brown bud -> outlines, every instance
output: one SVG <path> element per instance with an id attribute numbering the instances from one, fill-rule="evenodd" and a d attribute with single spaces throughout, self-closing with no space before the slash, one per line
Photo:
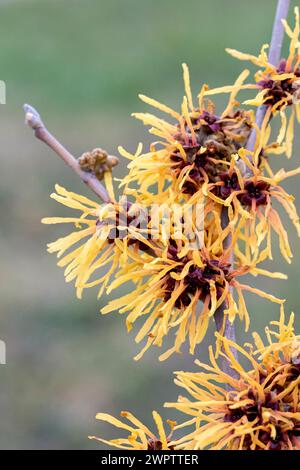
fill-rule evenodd
<path id="1" fill-rule="evenodd" d="M 117 157 L 109 155 L 107 158 L 107 166 L 111 168 L 112 168 L 118 165 L 119 161 L 119 159 Z"/>
<path id="2" fill-rule="evenodd" d="M 99 164 L 101 163 L 105 163 L 108 157 L 108 153 L 104 150 L 100 148 L 96 148 L 92 150 L 91 154 Z"/>

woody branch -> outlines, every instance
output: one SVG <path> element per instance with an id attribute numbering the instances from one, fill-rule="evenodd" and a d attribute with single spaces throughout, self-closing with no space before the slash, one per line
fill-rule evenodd
<path id="1" fill-rule="evenodd" d="M 282 20 L 286 18 L 289 10 L 290 0 L 278 0 L 275 18 L 273 26 L 272 34 L 268 58 L 269 62 L 275 66 L 279 64 L 284 34 L 284 30 Z M 217 310 L 214 316 L 217 330 L 221 331 L 224 326 L 223 335 L 229 339 L 235 342 L 235 328 L 228 318 L 224 318 L 227 306 L 225 301 Z M 259 129 L 263 122 L 267 109 L 267 105 L 262 105 L 257 109 L 256 118 L 256 124 Z M 253 128 L 248 140 L 246 147 L 249 151 L 254 151 L 256 140 L 256 130 Z M 221 220 L 222 229 L 224 228 L 229 224 L 228 211 L 225 207 L 222 209 Z M 232 376 L 233 372 L 227 360 L 224 359 L 223 364 L 223 371 Z M 224 243 L 224 249 L 231 245 L 231 237 L 229 234 Z M 234 260 L 234 255 L 232 250 L 230 258 L 232 264 Z M 233 354 L 237 357 L 237 350 L 232 350 Z"/>
<path id="2" fill-rule="evenodd" d="M 102 201 L 106 203 L 110 201 L 109 196 L 105 188 L 95 175 L 91 172 L 85 171 L 81 168 L 79 162 L 48 130 L 45 126 L 37 110 L 26 103 L 24 106 L 26 124 L 33 130 L 36 138 L 37 138 L 49 146 L 83 181 Z"/>

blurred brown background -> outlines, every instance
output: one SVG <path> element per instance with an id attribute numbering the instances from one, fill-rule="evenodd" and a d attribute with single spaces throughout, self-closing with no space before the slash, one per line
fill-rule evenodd
<path id="1" fill-rule="evenodd" d="M 204 81 L 213 86 L 231 83 L 245 65 L 224 54 L 225 46 L 256 53 L 262 43 L 269 41 L 276 1 L 215 0 L 36 0 L 0 0 L 0 48 L 1 78 L 7 84 L 7 105 L 0 105 L 1 166 L 0 189 L 0 255 L 0 338 L 7 343 L 7 366 L 0 366 L 0 449 L 92 449 L 100 447 L 87 439 L 88 434 L 112 435 L 109 427 L 94 420 L 95 412 L 106 411 L 116 415 L 122 409 L 130 409 L 149 424 L 151 411 L 156 409 L 166 415 L 161 405 L 165 401 L 175 400 L 179 391 L 172 383 L 172 370 L 193 369 L 193 358 L 185 353 L 162 364 L 157 362 L 158 350 L 151 351 L 137 364 L 131 360 L 137 349 L 132 334 L 127 335 L 122 316 L 100 316 L 99 309 L 107 299 L 96 300 L 95 291 L 87 291 L 82 302 L 75 299 L 73 286 L 65 284 L 62 270 L 56 267 L 56 259 L 46 253 L 46 242 L 56 239 L 62 232 L 62 227 L 40 225 L 42 216 L 63 214 L 63 209 L 48 198 L 56 182 L 70 189 L 93 197 L 79 180 L 45 146 L 33 139 L 31 132 L 23 124 L 22 103 L 28 102 L 38 107 L 49 128 L 77 155 L 98 145 L 116 154 L 118 143 L 133 151 L 138 141 L 150 142 L 146 130 L 130 116 L 131 112 L 146 109 L 136 96 L 140 92 L 177 107 L 183 95 L 181 64 L 185 60 L 190 66 L 193 90 L 196 95 Z M 286 271 L 289 276 L 289 282 L 258 279 L 249 282 L 287 299 L 287 311 L 293 310 L 300 316 L 299 279 L 300 243 L 288 222 L 295 262 L 289 267 L 278 255 L 271 269 Z M 252 314 L 252 329 L 261 329 L 278 314 L 277 306 L 249 295 L 249 310 Z M 297 128 L 294 155 L 291 162 L 275 157 L 275 167 L 286 165 L 290 168 L 299 165 L 299 132 Z M 196 355 L 205 360 L 208 343 L 213 341 L 213 330 L 199 349 Z M 290 191 L 300 200 L 299 180 L 289 182 Z M 126 162 L 122 161 L 116 175 L 126 172 Z M 239 341 L 250 338 L 239 328 Z"/>

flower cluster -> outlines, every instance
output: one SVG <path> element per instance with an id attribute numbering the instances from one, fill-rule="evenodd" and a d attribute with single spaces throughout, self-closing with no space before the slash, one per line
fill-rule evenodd
<path id="1" fill-rule="evenodd" d="M 159 437 L 155 437 L 149 429 L 128 412 L 122 412 L 122 416 L 126 417 L 132 424 L 128 425 L 106 414 L 98 413 L 96 417 L 130 433 L 126 438 L 107 441 L 101 438 L 91 437 L 111 446 L 125 449 L 158 450 L 294 450 L 300 450 L 300 387 L 300 336 L 294 334 L 294 315 L 292 314 L 286 323 L 283 308 L 278 322 L 274 320 L 266 331 L 267 342 L 265 344 L 258 333 L 253 333 L 253 343 L 243 347 L 217 334 L 223 345 L 223 352 L 219 353 L 228 363 L 235 375 L 224 373 L 218 364 L 218 358 L 211 346 L 209 350 L 211 365 L 204 364 L 197 360 L 196 364 L 201 368 L 202 372 L 176 372 L 175 383 L 185 391 L 189 396 L 179 396 L 177 403 L 165 403 L 166 408 L 175 408 L 187 416 L 188 420 L 178 425 L 168 420 L 172 432 L 167 436 L 159 415 L 154 411 L 153 416 L 157 426 Z M 237 350 L 249 364 L 244 368 L 234 357 L 233 350 Z"/>
<path id="2" fill-rule="evenodd" d="M 300 121 L 300 83 L 299 36 L 300 32 L 299 25 L 299 8 L 295 7 L 295 26 L 293 31 L 284 19 L 282 20 L 286 33 L 290 39 L 289 55 L 286 59 L 282 59 L 279 64 L 275 66 L 269 63 L 266 50 L 269 46 L 264 44 L 258 57 L 252 55 L 239 52 L 233 49 L 226 49 L 229 54 L 238 59 L 249 61 L 260 68 L 255 75 L 255 85 L 249 86 L 259 90 L 255 98 L 245 101 L 245 104 L 253 106 L 267 105 L 269 109 L 269 113 L 273 115 L 280 113 L 281 119 L 281 128 L 276 142 L 280 144 L 285 140 L 285 151 L 287 156 L 290 157 L 292 153 L 293 133 L 295 113 L 299 123 Z M 292 112 L 288 121 L 286 115 L 287 107 L 292 107 Z"/>
<path id="3" fill-rule="evenodd" d="M 179 112 L 153 99 L 140 95 L 142 101 L 168 116 L 167 120 L 149 113 L 134 114 L 157 139 L 144 154 L 141 143 L 134 154 L 119 146 L 119 153 L 129 161 L 128 174 L 120 181 L 121 199 L 116 200 L 111 172 L 117 160 L 108 165 L 106 152 L 98 149 L 95 154 L 84 154 L 80 161 L 81 169 L 93 173 L 100 179 L 104 178 L 110 200 L 102 205 L 58 186 L 52 197 L 58 202 L 80 212 L 80 216 L 68 218 L 55 217 L 43 219 L 45 224 L 70 223 L 75 225 L 74 232 L 48 245 L 49 252 L 57 252 L 60 267 L 64 267 L 66 280 L 75 282 L 78 298 L 85 288 L 99 286 L 99 297 L 105 291 L 108 295 L 125 283 L 129 284 L 126 295 L 109 302 L 102 310 L 103 315 L 116 311 L 125 315 L 128 332 L 139 322 L 140 328 L 135 338 L 137 344 L 144 340 L 144 346 L 135 359 L 140 359 L 148 348 L 163 345 L 166 335 L 175 334 L 174 345 L 159 357 L 164 361 L 187 341 L 191 355 L 204 338 L 211 320 L 222 309 L 222 323 L 217 334 L 217 355 L 223 355 L 234 372 L 232 376 L 222 372 L 210 347 L 211 367 L 198 362 L 207 372 L 192 373 L 178 372 L 176 383 L 188 391 L 193 399 L 179 398 L 178 403 L 170 404 L 192 418 L 175 430 L 192 424 L 196 429 L 175 440 L 171 437 L 175 423 L 169 422 L 172 431 L 167 435 L 160 416 L 153 411 L 153 417 L 157 427 L 157 436 L 127 411 L 122 413 L 129 425 L 104 413 L 96 417 L 130 433 L 127 437 L 110 441 L 111 445 L 121 448 L 162 450 L 173 449 L 299 449 L 300 417 L 299 392 L 300 372 L 299 345 L 293 331 L 293 316 L 284 324 L 283 300 L 241 281 L 241 277 L 249 274 L 285 279 L 285 274 L 267 271 L 260 265 L 272 256 L 273 231 L 277 236 L 280 252 L 287 262 L 291 262 L 292 254 L 282 212 L 289 218 L 300 237 L 300 224 L 293 196 L 281 185 L 285 180 L 300 173 L 300 167 L 289 171 L 272 169 L 272 154 L 291 156 L 295 115 L 300 123 L 300 72 L 299 9 L 295 8 L 296 25 L 293 30 L 284 22 L 285 31 L 290 39 L 289 56 L 276 66 L 269 63 L 265 44 L 258 57 L 228 49 L 231 55 L 242 60 L 248 60 L 259 67 L 252 83 L 245 83 L 251 72 L 243 70 L 233 85 L 212 89 L 205 84 L 201 87 L 196 104 L 192 95 L 188 67 L 183 63 L 183 75 L 185 92 Z M 248 351 L 223 336 L 226 326 L 239 317 L 249 329 L 250 319 L 244 296 L 246 290 L 281 305 L 281 320 L 276 324 L 278 331 L 266 330 L 269 343 L 266 347 L 258 335 L 254 335 L 255 342 Z M 211 97 L 220 93 L 229 93 L 229 98 L 224 110 L 218 111 Z M 258 90 L 258 96 L 241 104 L 236 97 L 244 90 Z M 237 351 L 250 361 L 251 369 L 243 369 L 232 350 Z M 277 138 L 272 142 L 272 125 L 278 115 L 281 125 Z M 261 106 L 262 123 L 257 122 L 254 106 Z M 192 207 L 191 212 L 177 210 Z M 180 229 L 189 226 L 188 233 Z"/>
<path id="4" fill-rule="evenodd" d="M 111 198 L 111 203 L 101 206 L 86 199 L 57 187 L 58 196 L 53 196 L 57 201 L 82 212 L 77 219 L 47 218 L 44 223 L 74 222 L 78 231 L 49 245 L 49 251 L 61 255 L 79 241 L 87 238 L 84 243 L 67 254 L 59 262 L 59 266 L 66 266 L 66 281 L 76 280 L 77 293 L 80 298 L 84 288 L 100 285 L 100 296 L 105 289 L 109 293 L 129 280 L 135 284 L 135 290 L 111 302 L 101 312 L 106 313 L 116 311 L 127 314 L 126 323 L 129 331 L 138 318 L 143 317 L 144 323 L 136 338 L 137 343 L 148 337 L 143 352 L 153 344 L 161 347 L 164 337 L 175 327 L 176 337 L 174 346 L 162 358 L 179 349 L 188 337 L 192 354 L 205 335 L 210 319 L 224 301 L 227 306 L 225 312 L 231 322 L 238 316 L 245 319 L 248 327 L 249 317 L 242 292 L 245 289 L 279 302 L 275 297 L 239 282 L 236 277 L 249 273 L 255 275 L 260 274 L 284 278 L 281 273 L 269 273 L 260 267 L 260 263 L 272 257 L 272 231 L 278 234 L 280 251 L 285 259 L 290 262 L 292 254 L 287 234 L 276 205 L 282 206 L 300 234 L 299 218 L 291 196 L 281 185 L 282 181 L 299 173 L 300 168 L 287 172 L 283 169 L 273 174 L 269 156 L 272 151 L 283 152 L 287 144 L 269 143 L 270 129 L 270 113 L 277 113 L 272 101 L 265 101 L 269 105 L 262 129 L 256 129 L 253 111 L 238 107 L 237 94 L 250 84 L 243 84 L 250 72 L 243 71 L 232 86 L 209 90 L 207 85 L 202 86 L 198 99 L 198 107 L 194 106 L 188 68 L 183 64 L 185 91 L 180 113 L 152 99 L 142 96 L 142 100 L 175 119 L 174 125 L 150 114 L 136 114 L 160 140 L 152 144 L 148 153 L 142 154 L 140 144 L 134 156 L 120 147 L 120 153 L 131 160 L 128 174 L 122 181 L 123 195 L 132 199 L 125 206 L 116 202 L 110 173 L 105 171 L 105 179 Z M 200 202 L 203 206 L 202 246 L 196 249 L 183 237 L 177 239 L 173 221 L 168 238 L 164 233 L 164 224 L 158 224 L 153 237 L 153 218 L 145 215 L 142 226 L 133 209 L 139 204 L 147 209 L 154 204 L 170 206 L 177 204 L 194 206 Z M 208 96 L 220 92 L 230 92 L 228 103 L 222 113 L 217 114 L 215 106 Z M 296 60 L 295 54 L 298 38 L 298 26 L 292 34 L 286 25 L 287 32 L 291 38 L 290 56 L 286 62 L 289 69 Z M 254 63 L 267 66 L 263 73 L 272 74 L 272 67 L 266 64 L 266 55 L 263 51 Z M 246 149 L 250 133 L 257 132 L 255 150 Z M 221 214 L 225 207 L 230 222 L 225 228 L 220 224 Z M 292 101 L 284 100 L 280 109 L 281 115 Z M 230 248 L 224 251 L 224 240 L 231 238 Z M 110 222 L 112 210 L 119 215 Z M 109 264 L 109 271 L 103 276 L 103 268 Z M 233 249 L 236 254 L 233 261 L 229 255 Z M 204 305 L 199 312 L 199 301 Z M 285 136 L 285 128 L 279 134 Z M 88 228 L 78 229 L 85 224 Z"/>
<path id="5" fill-rule="evenodd" d="M 183 427 L 192 425 L 196 428 L 176 442 L 177 449 L 248 450 L 289 450 L 300 449 L 300 387 L 300 336 L 295 336 L 293 328 L 294 316 L 290 316 L 289 321 L 285 323 L 283 308 L 279 322 L 275 321 L 266 329 L 267 341 L 266 345 L 257 333 L 253 333 L 254 343 L 243 348 L 223 337 L 221 339 L 224 347 L 222 355 L 225 356 L 235 373 L 236 378 L 226 374 L 220 369 L 210 347 L 211 366 L 197 362 L 205 371 L 193 373 L 180 372 L 176 373 L 176 383 L 188 392 L 190 397 L 179 397 L 178 402 L 165 405 L 178 409 L 192 418 L 178 427 Z M 236 349 L 248 361 L 249 365 L 246 369 L 235 360 L 232 349 Z"/>
<path id="6" fill-rule="evenodd" d="M 81 212 L 80 218 L 44 218 L 42 223 L 73 223 L 77 227 L 76 231 L 48 245 L 49 252 L 56 252 L 60 259 L 58 265 L 65 268 L 66 282 L 75 281 L 77 296 L 81 298 L 83 289 L 91 287 L 100 286 L 98 297 L 105 291 L 109 294 L 121 285 L 130 282 L 135 284 L 134 290 L 115 300 L 110 301 L 102 310 L 103 315 L 117 310 L 122 314 L 126 313 L 126 324 L 129 332 L 138 319 L 143 318 L 144 322 L 136 337 L 138 343 L 147 338 L 145 345 L 135 359 L 139 359 L 151 345 L 161 346 L 164 338 L 172 330 L 176 331 L 175 345 L 159 357 L 165 361 L 173 352 L 180 352 L 181 345 L 188 339 L 191 355 L 205 336 L 210 320 L 221 305 L 226 302 L 226 315 L 232 323 L 237 315 L 244 320 L 247 330 L 250 320 L 242 291 L 248 291 L 280 304 L 282 300 L 257 288 L 240 282 L 239 278 L 247 274 L 256 275 L 260 274 L 280 278 L 286 278 L 282 273 L 271 273 L 257 266 L 260 260 L 239 253 L 234 264 L 230 257 L 230 250 L 221 250 L 220 240 L 228 233 L 220 228 L 220 236 L 214 237 L 211 232 L 217 232 L 215 223 L 211 223 L 205 228 L 203 236 L 203 247 L 199 249 L 190 249 L 189 243 L 184 244 L 182 239 L 176 240 L 176 234 L 171 233 L 172 238 L 163 242 L 162 227 L 158 227 L 155 239 L 146 237 L 140 219 L 135 219 L 136 215 L 131 206 L 118 203 L 113 199 L 111 203 L 100 206 L 85 197 L 69 192 L 57 185 L 52 198 L 65 205 Z M 146 219 L 146 227 L 152 223 Z M 199 313 L 199 302 L 203 304 Z"/>

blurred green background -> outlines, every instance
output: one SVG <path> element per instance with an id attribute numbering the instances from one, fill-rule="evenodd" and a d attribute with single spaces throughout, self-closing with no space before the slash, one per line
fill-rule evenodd
<path id="1" fill-rule="evenodd" d="M 23 124 L 22 104 L 27 101 L 38 108 L 49 127 L 76 155 L 100 145 L 113 154 L 120 143 L 132 151 L 139 140 L 150 142 L 146 130 L 130 116 L 131 112 L 146 109 L 136 96 L 140 92 L 177 107 L 182 97 L 181 62 L 189 63 L 194 94 L 198 92 L 202 83 L 207 81 L 212 86 L 231 83 L 244 65 L 223 53 L 225 46 L 256 53 L 263 42 L 269 42 L 276 1 L 246 0 L 92 0 L 0 0 L 0 48 L 1 78 L 7 84 L 7 104 L 0 106 L 1 159 L 0 198 L 1 219 L 0 228 L 0 338 L 7 343 L 7 366 L 0 366 L 0 449 L 98 449 L 99 445 L 86 439 L 89 434 L 112 436 L 111 428 L 93 419 L 97 411 L 106 411 L 116 415 L 123 409 L 129 409 L 150 424 L 152 410 L 156 409 L 166 415 L 161 406 L 163 402 L 175 400 L 179 391 L 173 384 L 172 370 L 193 369 L 192 357 L 184 353 L 163 364 L 157 362 L 158 350 L 151 351 L 137 364 L 131 360 L 137 349 L 132 334 L 125 333 L 124 320 L 120 315 L 100 317 L 99 309 L 107 300 L 96 301 L 95 292 L 87 291 L 82 301 L 75 300 L 73 286 L 64 284 L 63 271 L 56 267 L 56 259 L 46 253 L 46 242 L 56 239 L 62 232 L 62 227 L 40 225 L 42 216 L 63 214 L 63 209 L 48 198 L 56 182 L 70 189 L 93 197 L 79 180 L 44 146 L 33 138 L 32 134 Z M 271 268 L 288 272 L 289 282 L 250 278 L 251 283 L 287 299 L 287 311 L 293 310 L 300 316 L 299 279 L 300 249 L 293 229 L 288 222 L 294 254 L 294 263 L 290 267 L 278 257 Z M 278 318 L 277 306 L 249 295 L 249 310 L 252 314 L 252 329 L 262 329 L 271 318 Z M 287 165 L 288 169 L 299 164 L 299 139 L 296 138 L 294 156 L 291 162 L 275 157 L 275 166 Z M 213 341 L 213 330 L 196 355 L 205 360 L 208 343 Z M 288 184 L 291 191 L 300 200 L 300 186 L 296 179 Z M 127 169 L 123 160 L 115 173 L 121 176 Z M 249 338 L 239 327 L 239 341 Z"/>

